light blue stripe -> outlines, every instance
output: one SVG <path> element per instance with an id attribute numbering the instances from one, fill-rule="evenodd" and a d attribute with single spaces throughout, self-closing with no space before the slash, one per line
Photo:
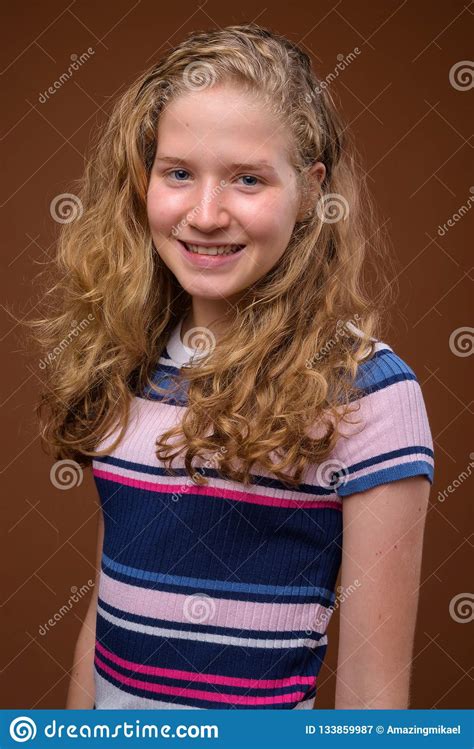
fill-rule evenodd
<path id="1" fill-rule="evenodd" d="M 222 581 L 171 575 L 146 571 L 121 564 L 110 559 L 104 552 L 103 561 L 106 566 L 115 571 L 133 578 L 180 586 L 194 587 L 235 592 L 244 592 L 258 594 L 301 596 L 320 595 L 330 600 L 334 600 L 334 593 L 326 589 L 312 586 L 276 586 Z"/>
<path id="2" fill-rule="evenodd" d="M 401 479 L 417 475 L 426 475 L 431 483 L 433 483 L 434 471 L 433 466 L 424 461 L 420 460 L 380 470 L 353 480 L 342 483 L 340 487 L 336 487 L 337 494 L 342 497 L 357 492 L 363 491 L 385 483 L 389 483 Z"/>

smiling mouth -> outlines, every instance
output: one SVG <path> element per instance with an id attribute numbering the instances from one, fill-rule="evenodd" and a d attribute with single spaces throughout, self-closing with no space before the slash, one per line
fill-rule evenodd
<path id="1" fill-rule="evenodd" d="M 227 255 L 234 254 L 244 249 L 245 245 L 215 245 L 210 247 L 206 247 L 189 243 L 179 240 L 186 250 L 192 254 L 197 254 L 206 256 Z"/>

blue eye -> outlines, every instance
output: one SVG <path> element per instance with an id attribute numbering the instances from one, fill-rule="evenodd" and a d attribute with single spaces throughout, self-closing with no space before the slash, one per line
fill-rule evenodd
<path id="1" fill-rule="evenodd" d="M 171 177 L 175 181 L 187 181 L 185 176 L 190 174 L 186 169 L 178 168 L 170 171 L 165 175 Z M 237 178 L 240 179 L 249 180 L 255 180 L 254 184 L 245 183 L 245 186 L 252 187 L 257 185 L 262 180 L 252 175 L 243 175 Z"/>
<path id="2" fill-rule="evenodd" d="M 171 175 L 175 173 L 188 174 L 188 173 L 186 170 L 182 169 L 175 169 L 173 170 L 172 170 L 168 173 Z M 185 181 L 178 178 L 177 181 Z"/>
<path id="3" fill-rule="evenodd" d="M 243 175 L 238 179 L 246 179 L 251 178 L 249 179 L 257 180 L 257 182 L 260 182 L 260 180 L 256 177 L 252 175 Z M 249 187 L 256 186 L 255 184 L 248 185 L 250 184 L 246 184 L 246 186 L 251 186 Z"/>

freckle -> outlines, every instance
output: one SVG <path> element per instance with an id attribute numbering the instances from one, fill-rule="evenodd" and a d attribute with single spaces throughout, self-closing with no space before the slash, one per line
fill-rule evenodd
<path id="1" fill-rule="evenodd" d="M 395 543 L 394 548 L 397 548 L 397 546 Z"/>

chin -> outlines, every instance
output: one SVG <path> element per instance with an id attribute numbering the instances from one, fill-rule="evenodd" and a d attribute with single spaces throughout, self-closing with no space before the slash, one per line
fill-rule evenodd
<path id="1" fill-rule="evenodd" d="M 192 296 L 215 301 L 222 301 L 238 293 L 240 290 L 233 288 L 226 288 L 222 285 L 216 283 L 211 286 L 204 283 L 200 284 L 199 281 L 196 283 L 186 283 L 185 279 L 181 279 L 176 275 L 178 281 L 185 291 L 189 293 Z"/>

